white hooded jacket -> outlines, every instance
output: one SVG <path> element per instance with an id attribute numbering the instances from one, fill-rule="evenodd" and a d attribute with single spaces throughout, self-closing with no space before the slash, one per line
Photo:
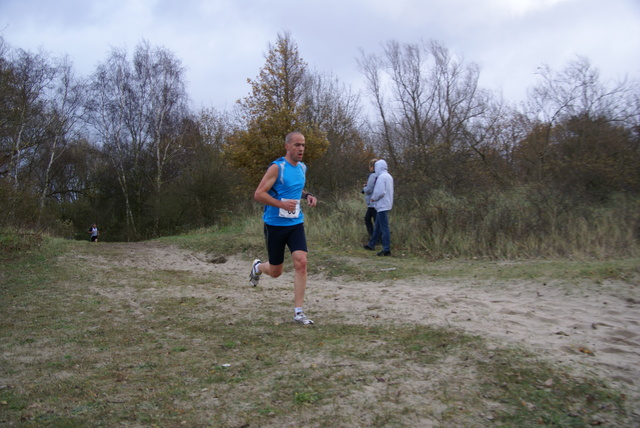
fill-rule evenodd
<path id="1" fill-rule="evenodd" d="M 387 171 L 388 167 L 385 160 L 379 160 L 375 163 L 374 172 L 376 179 L 371 199 L 373 205 L 377 212 L 392 210 L 394 194 L 394 185 L 393 178 Z"/>

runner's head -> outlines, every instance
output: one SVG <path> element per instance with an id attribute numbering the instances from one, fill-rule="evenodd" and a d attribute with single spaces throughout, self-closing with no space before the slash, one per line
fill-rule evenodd
<path id="1" fill-rule="evenodd" d="M 302 161 L 303 156 L 305 148 L 305 138 L 303 134 L 299 131 L 295 131 L 288 134 L 285 139 L 285 146 L 286 154 L 285 156 L 290 162 L 295 163 Z"/>

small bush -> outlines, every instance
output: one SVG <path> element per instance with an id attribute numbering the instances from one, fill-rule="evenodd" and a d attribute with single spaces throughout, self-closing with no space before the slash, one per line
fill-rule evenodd
<path id="1" fill-rule="evenodd" d="M 12 253 L 25 252 L 40 248 L 43 241 L 43 235 L 36 233 L 17 233 L 4 230 L 0 230 L 0 252 L 5 254 Z"/>

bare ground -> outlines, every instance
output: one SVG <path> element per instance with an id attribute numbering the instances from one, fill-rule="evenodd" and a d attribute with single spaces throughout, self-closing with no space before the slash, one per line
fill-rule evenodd
<path id="1" fill-rule="evenodd" d="M 636 403 L 640 397 L 640 284 L 614 280 L 597 284 L 590 281 L 574 284 L 520 280 L 506 281 L 439 279 L 422 276 L 395 280 L 391 270 L 388 279 L 381 282 L 361 282 L 326 278 L 325 274 L 310 275 L 304 312 L 318 324 L 338 314 L 350 323 L 368 325 L 379 323 L 409 323 L 451 327 L 486 338 L 498 346 L 505 343 L 521 346 L 545 358 L 563 365 L 579 374 L 590 374 L 603 378 L 622 390 Z M 218 303 L 229 306 L 229 312 L 239 309 L 258 311 L 275 297 L 292 296 L 293 273 L 287 272 L 277 280 L 263 276 L 258 288 L 252 288 L 248 282 L 249 262 L 239 256 L 213 258 L 207 255 L 153 243 L 131 244 L 102 244 L 121 247 L 119 258 L 101 257 L 93 261 L 101 275 L 109 275 L 110 270 L 123 265 L 141 269 L 186 271 L 204 280 L 220 278 L 237 283 L 237 288 L 211 289 L 200 287 L 193 289 L 194 295 L 206 297 L 207 293 L 226 294 Z M 291 322 L 292 307 L 282 305 L 282 317 L 273 322 Z M 634 409 L 633 419 L 640 422 L 640 409 Z"/>

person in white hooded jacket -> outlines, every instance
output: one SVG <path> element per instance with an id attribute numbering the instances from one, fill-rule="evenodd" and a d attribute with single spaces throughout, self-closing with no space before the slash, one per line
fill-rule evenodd
<path id="1" fill-rule="evenodd" d="M 372 235 L 368 244 L 364 245 L 366 250 L 374 251 L 376 244 L 381 238 L 383 250 L 376 255 L 381 256 L 391 256 L 390 245 L 389 211 L 392 210 L 394 194 L 394 183 L 393 178 L 388 172 L 387 162 L 381 159 L 376 162 L 374 167 L 375 181 L 373 192 L 371 196 L 371 200 L 376 210 L 376 219 Z"/>

